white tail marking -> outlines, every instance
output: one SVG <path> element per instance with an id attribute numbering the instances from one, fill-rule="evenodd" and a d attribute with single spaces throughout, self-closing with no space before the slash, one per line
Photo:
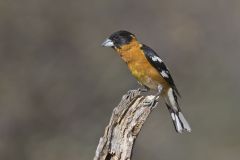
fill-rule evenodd
<path id="1" fill-rule="evenodd" d="M 176 122 L 175 120 L 176 124 L 176 128 L 179 133 L 182 133 L 183 128 L 182 127 L 181 123 L 178 116 L 177 115 L 176 113 L 175 116 Z"/>
<path id="2" fill-rule="evenodd" d="M 168 97 L 171 107 L 174 107 L 172 108 L 176 111 L 178 111 L 177 105 L 174 97 L 172 88 L 171 87 L 168 91 Z"/>
<path id="3" fill-rule="evenodd" d="M 183 125 L 183 128 L 189 132 L 191 132 L 191 128 L 189 124 L 181 112 L 179 112 L 179 118 L 181 121 Z"/>

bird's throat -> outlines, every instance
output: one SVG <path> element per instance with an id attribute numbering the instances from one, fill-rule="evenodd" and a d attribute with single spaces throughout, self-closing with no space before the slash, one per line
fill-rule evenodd
<path id="1" fill-rule="evenodd" d="M 118 53 L 125 62 L 128 63 L 135 60 L 136 58 L 136 54 L 140 54 L 138 53 L 141 47 L 141 43 L 140 45 L 137 41 L 132 41 L 131 43 L 121 46 L 121 48 L 116 49 Z"/>

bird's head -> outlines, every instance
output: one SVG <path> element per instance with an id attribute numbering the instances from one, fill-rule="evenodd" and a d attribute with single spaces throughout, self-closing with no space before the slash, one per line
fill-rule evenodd
<path id="1" fill-rule="evenodd" d="M 115 32 L 109 36 L 110 37 L 106 39 L 102 44 L 102 46 L 107 47 L 111 47 L 115 49 L 119 49 L 126 45 L 130 44 L 133 40 L 137 40 L 136 39 L 135 35 L 127 31 L 124 31 L 123 30 Z"/>

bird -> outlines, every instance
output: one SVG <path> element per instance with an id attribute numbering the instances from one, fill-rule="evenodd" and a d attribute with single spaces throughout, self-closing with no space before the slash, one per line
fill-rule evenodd
<path id="1" fill-rule="evenodd" d="M 165 102 L 170 114 L 175 129 L 177 133 L 191 132 L 191 128 L 188 122 L 183 115 L 180 107 L 178 101 L 178 97 L 180 97 L 180 94 L 176 86 L 168 68 L 166 66 L 161 58 L 157 54 L 155 51 L 146 45 L 139 42 L 134 34 L 128 31 L 124 30 L 113 32 L 102 44 L 103 47 L 109 47 L 114 49 L 120 56 L 127 65 L 131 73 L 142 87 L 141 91 L 147 91 L 151 90 L 156 91 L 155 98 L 160 96 L 164 98 Z"/>

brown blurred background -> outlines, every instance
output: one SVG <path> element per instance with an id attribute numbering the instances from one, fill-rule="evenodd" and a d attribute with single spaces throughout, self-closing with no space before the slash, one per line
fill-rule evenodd
<path id="1" fill-rule="evenodd" d="M 234 0 L 151 0 L 147 1 L 129 0 L 114 1 L 108 0 L 95 0 L 91 1 L 73 0 L 4 0 L 0 1 L 0 160 L 87 160 L 93 158 L 97 144 L 111 115 L 112 110 L 118 103 L 125 91 L 138 87 L 136 81 L 129 73 L 127 67 L 113 50 L 100 47 L 101 42 L 110 34 L 120 29 L 128 30 L 136 34 L 140 41 L 152 47 L 166 63 L 171 71 L 182 96 L 180 103 L 187 118 L 192 125 L 193 133 L 180 135 L 175 133 L 171 120 L 163 102 L 153 112 L 144 127 L 137 141 L 134 151 L 133 159 L 138 160 L 150 159 L 155 160 L 191 160 L 213 160 L 238 160 L 240 155 L 240 131 L 239 118 L 240 108 L 239 104 L 240 74 L 239 70 L 240 50 L 240 0 Z"/>

